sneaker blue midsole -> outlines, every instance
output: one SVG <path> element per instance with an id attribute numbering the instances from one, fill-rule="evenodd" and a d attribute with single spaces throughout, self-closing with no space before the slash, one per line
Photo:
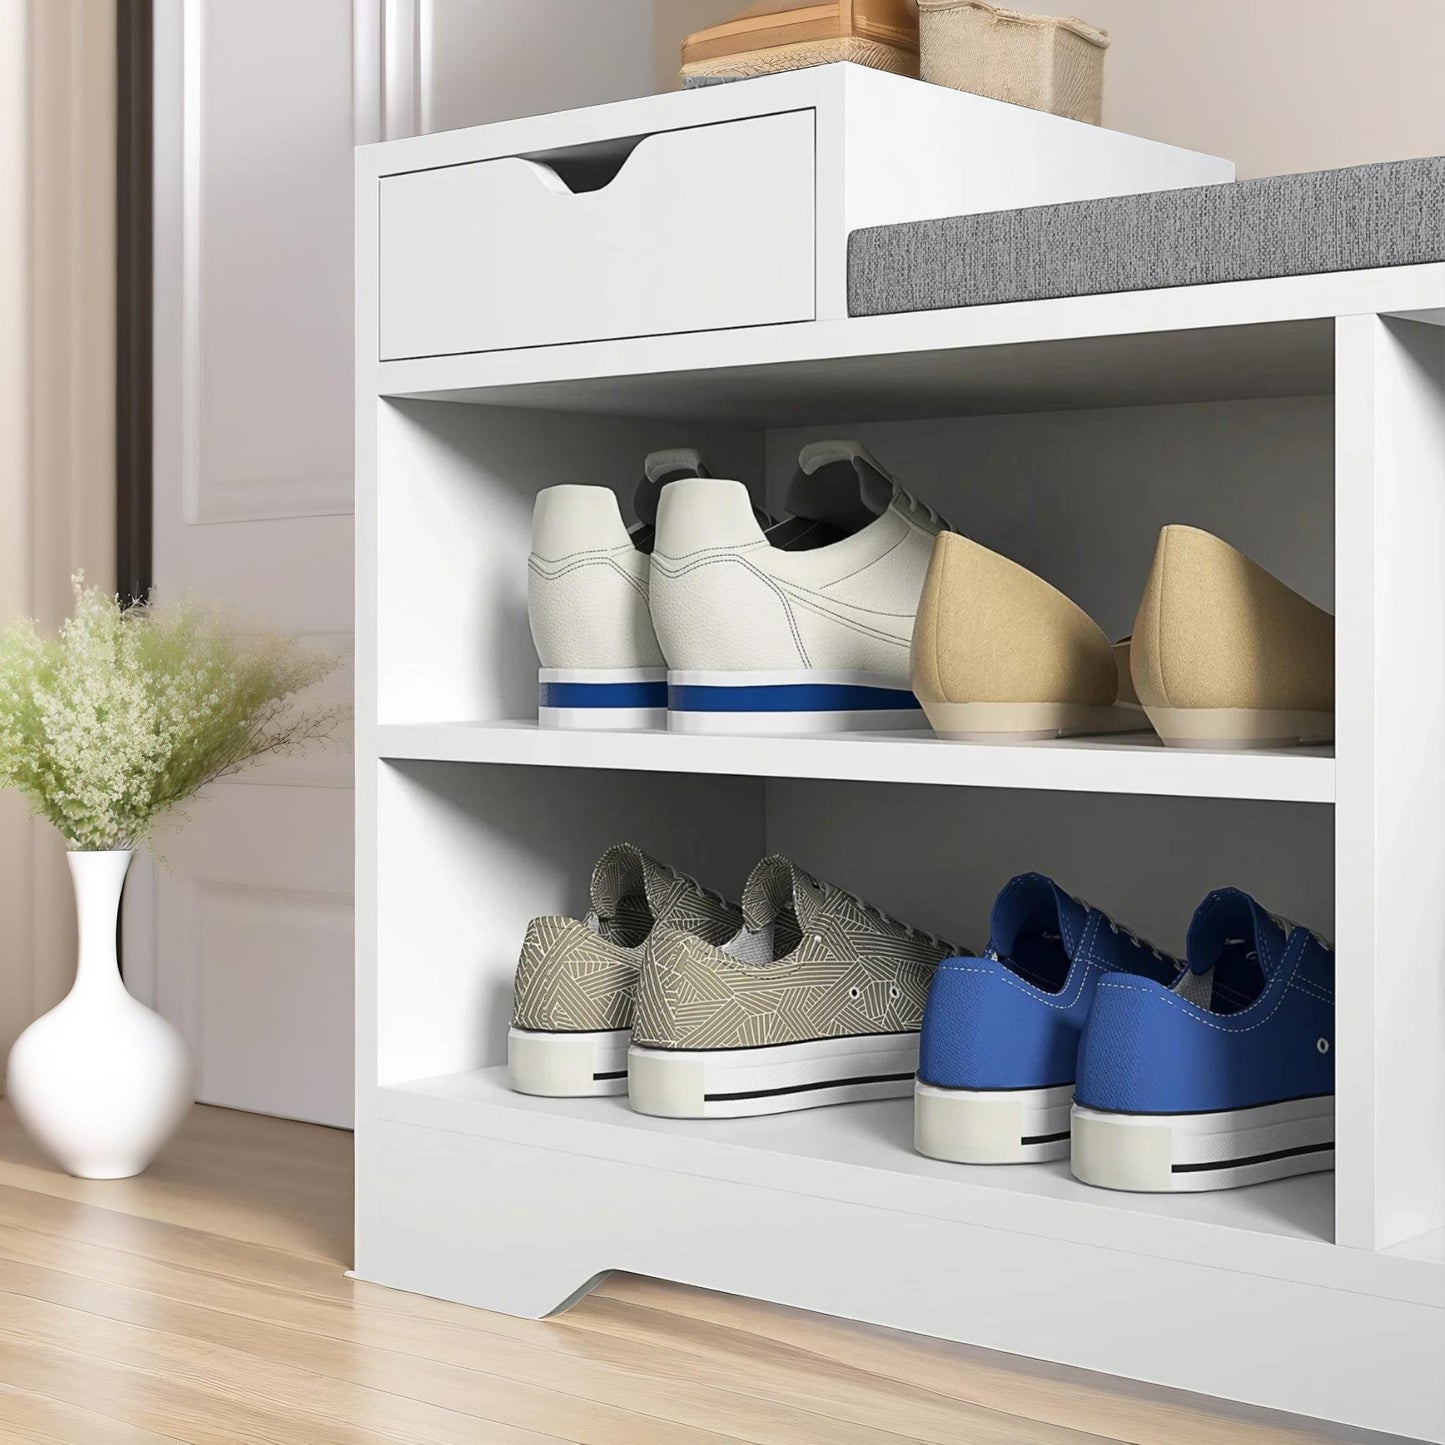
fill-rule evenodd
<path id="1" fill-rule="evenodd" d="M 543 708 L 592 708 L 603 709 L 646 708 L 665 709 L 668 705 L 668 688 L 665 680 L 648 681 L 591 683 L 570 681 L 539 681 L 539 706 Z"/>
<path id="2" fill-rule="evenodd" d="M 760 685 L 706 685 L 673 683 L 667 687 L 667 706 L 674 711 L 734 713 L 842 712 L 920 710 L 920 704 L 910 690 L 851 684 L 817 683 L 795 683 Z"/>

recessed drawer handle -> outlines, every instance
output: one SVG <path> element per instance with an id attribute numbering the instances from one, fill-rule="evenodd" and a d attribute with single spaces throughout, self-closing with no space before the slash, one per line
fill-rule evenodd
<path id="1" fill-rule="evenodd" d="M 547 188 L 555 192 L 578 194 L 602 190 L 613 182 L 636 150 L 650 136 L 643 135 L 616 138 L 544 152 L 534 152 L 515 158 L 528 164 Z"/>

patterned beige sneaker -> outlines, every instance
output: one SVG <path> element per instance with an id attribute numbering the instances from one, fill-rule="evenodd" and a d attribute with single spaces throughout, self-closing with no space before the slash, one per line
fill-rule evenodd
<path id="1" fill-rule="evenodd" d="M 962 536 L 943 532 L 935 541 L 911 640 L 911 686 L 936 734 L 951 740 L 1017 740 L 1148 730 L 1148 722 L 1128 691 L 1121 693 L 1119 654 L 1099 628 L 1072 600 L 1026 568 Z"/>
<path id="2" fill-rule="evenodd" d="M 645 1114 L 691 1118 L 734 1117 L 778 1113 L 822 1105 L 905 1096 L 912 1093 L 923 1008 L 937 962 L 962 950 L 897 921 L 845 891 L 820 882 L 779 856 L 763 859 L 750 874 L 743 894 L 744 932 L 721 946 L 666 926 L 654 929 L 644 953 L 628 1068 L 631 1107 Z"/>
<path id="3" fill-rule="evenodd" d="M 734 938 L 741 930 L 741 910 L 687 876 L 661 864 L 630 843 L 610 847 L 595 865 L 590 882 L 590 910 L 585 918 L 539 917 L 528 925 L 515 978 L 513 1015 L 508 1044 L 510 1084 L 518 1092 L 556 1097 L 620 1094 L 626 1091 L 627 1048 L 630 1039 L 639 966 L 649 935 L 661 925 L 719 944 Z"/>
<path id="4" fill-rule="evenodd" d="M 1162 529 L 1132 636 L 1131 671 L 1138 698 L 1159 735 L 1168 745 L 1217 749 L 1270 748 L 1334 739 L 1334 619 L 1223 540 L 1194 527 L 1171 525 Z"/>

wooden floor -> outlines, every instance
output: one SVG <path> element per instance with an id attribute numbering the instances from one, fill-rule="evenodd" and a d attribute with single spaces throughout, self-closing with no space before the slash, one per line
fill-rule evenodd
<path id="1" fill-rule="evenodd" d="M 136 1181 L 75 1181 L 49 1168 L 20 1135 L 8 1107 L 0 1100 L 0 1441 L 132 1445 L 157 1441 L 329 1445 L 333 1442 L 596 1442 L 600 1445 L 714 1445 L 734 1441 L 813 1445 L 914 1441 L 1001 1445 L 1047 1445 L 1122 1440 L 1148 1445 L 1261 1445 L 1347 1437 L 1213 1409 L 1196 1398 L 1146 1392 L 1092 1376 L 633 1277 L 617 1276 L 560 1318 L 528 1322 L 354 1283 L 343 1276 L 350 1248 L 350 1135 L 226 1110 L 198 1108 L 152 1172 Z"/>

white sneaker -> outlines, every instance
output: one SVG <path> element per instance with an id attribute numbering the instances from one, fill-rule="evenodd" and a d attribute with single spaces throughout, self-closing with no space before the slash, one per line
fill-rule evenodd
<path id="1" fill-rule="evenodd" d="M 708 473 L 697 451 L 681 449 L 649 454 L 632 502 L 639 519 L 630 529 L 624 524 L 616 493 L 602 486 L 562 485 L 542 490 L 536 498 L 529 568 L 528 615 L 539 660 L 539 723 L 551 727 L 624 729 L 666 726 L 666 669 L 652 626 L 649 608 L 649 561 L 660 488 L 676 477 L 706 477 Z"/>
<path id="2" fill-rule="evenodd" d="M 649 563 L 661 490 L 674 480 L 710 476 L 698 450 L 681 448 L 649 453 L 631 503 L 637 522 L 626 527 L 616 495 L 604 486 L 560 485 L 540 491 L 535 504 L 528 595 L 529 620 L 539 660 L 539 722 L 547 727 L 604 729 L 660 728 L 666 726 L 666 672 L 649 613 Z M 757 510 L 758 526 L 773 527 L 774 519 Z M 788 534 L 803 530 L 793 523 Z"/>
<path id="3" fill-rule="evenodd" d="M 539 661 L 539 723 L 562 728 L 637 728 L 665 726 L 666 709 L 665 668 L 648 612 L 649 558 L 635 543 L 623 521 L 615 492 L 602 486 L 560 485 L 539 492 L 534 509 L 532 550 L 529 557 L 528 616 Z"/>
<path id="4" fill-rule="evenodd" d="M 675 731 L 740 733 L 806 733 L 927 727 L 909 684 L 909 650 L 915 615 L 935 536 L 948 525 L 900 486 L 857 442 L 826 441 L 804 447 L 786 509 L 817 528 L 788 523 L 789 537 L 760 529 L 746 488 L 738 482 L 691 477 L 673 482 L 661 496 L 652 561 L 651 600 L 653 623 L 668 669 L 669 726 Z M 843 539 L 809 545 L 819 537 Z"/>

